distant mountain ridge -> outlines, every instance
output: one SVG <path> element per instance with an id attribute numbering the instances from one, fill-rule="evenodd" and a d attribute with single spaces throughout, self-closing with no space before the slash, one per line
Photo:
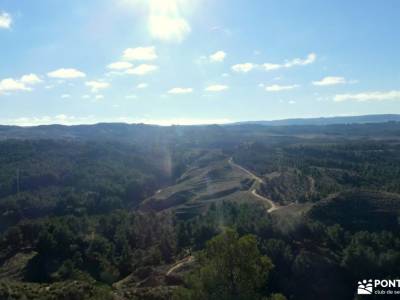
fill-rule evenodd
<path id="1" fill-rule="evenodd" d="M 249 124 L 253 124 L 269 126 L 282 126 L 305 125 L 325 125 L 348 124 L 356 124 L 375 123 L 396 122 L 400 122 L 400 114 L 377 114 L 375 115 L 347 116 L 329 117 L 307 118 L 299 118 L 287 119 L 268 121 L 251 121 L 239 122 L 233 123 L 236 125 Z"/>
<path id="2" fill-rule="evenodd" d="M 101 123 L 89 125 L 45 125 L 28 127 L 10 126 L 0 126 L 0 140 L 11 139 L 48 139 L 89 140 L 109 140 L 133 143 L 159 143 L 165 141 L 174 142 L 188 140 L 207 140 L 217 142 L 223 137 L 225 142 L 228 138 L 233 144 L 240 137 L 245 137 L 256 133 L 266 136 L 326 135 L 345 136 L 385 136 L 400 137 L 400 115 L 369 115 L 365 116 L 343 117 L 304 119 L 292 119 L 272 121 L 254 121 L 216 125 L 194 125 L 164 126 L 141 124 L 115 123 Z"/>
<path id="3" fill-rule="evenodd" d="M 355 124 L 380 123 L 395 122 L 400 122 L 400 114 L 376 114 L 372 115 L 348 116 L 325 117 L 307 118 L 294 118 L 274 120 L 244 121 L 221 124 L 184 125 L 177 125 L 163 126 L 155 124 L 139 123 L 104 123 L 100 122 L 95 124 L 67 125 L 57 124 L 29 126 L 7 125 L 0 124 L 0 132 L 4 131 L 26 129 L 28 130 L 33 129 L 36 131 L 46 130 L 44 131 L 52 130 L 50 131 L 64 130 L 68 128 L 73 130 L 89 130 L 94 127 L 101 130 L 109 130 L 110 126 L 114 128 L 114 129 L 125 130 L 135 127 L 138 129 L 144 129 L 144 128 L 156 130 L 162 128 L 175 127 L 182 127 L 180 128 L 191 127 L 218 126 L 222 127 L 236 125 L 254 125 L 277 126 L 304 126 L 315 125 L 319 126 L 328 125 Z"/>

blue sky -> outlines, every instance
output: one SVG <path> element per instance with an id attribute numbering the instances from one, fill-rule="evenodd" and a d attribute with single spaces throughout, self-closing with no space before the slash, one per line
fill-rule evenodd
<path id="1" fill-rule="evenodd" d="M 396 0 L 379 1 L 375 0 L 332 1 L 320 0 L 156 0 L 38 0 L 34 1 L 0 0 L 0 124 L 32 125 L 57 123 L 70 124 L 105 122 L 153 123 L 165 125 L 176 124 L 226 123 L 235 121 L 387 113 L 400 113 L 400 2 Z"/>

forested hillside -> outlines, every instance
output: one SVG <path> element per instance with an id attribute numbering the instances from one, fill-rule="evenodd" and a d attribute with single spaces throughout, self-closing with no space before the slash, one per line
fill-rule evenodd
<path id="1" fill-rule="evenodd" d="M 272 299 L 356 299 L 356 284 L 358 280 L 368 278 L 397 278 L 400 272 L 400 123 L 388 123 L 316 126 L 271 127 L 251 124 L 222 126 L 182 126 L 162 127 L 141 125 L 107 124 L 84 126 L 0 127 L 0 299 Z"/>

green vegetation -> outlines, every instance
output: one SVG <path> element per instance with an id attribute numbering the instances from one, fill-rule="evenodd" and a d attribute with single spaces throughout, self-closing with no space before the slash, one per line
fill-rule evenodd
<path id="1" fill-rule="evenodd" d="M 277 127 L 254 125 L 180 127 L 131 126 L 122 124 L 70 127 L 0 128 L 0 213 L 0 299 L 272 299 L 354 299 L 356 281 L 366 278 L 398 278 L 400 271 L 400 125 L 396 123 L 381 124 Z M 268 214 L 269 204 L 261 198 L 266 197 L 278 203 L 278 209 Z M 250 171 L 244 171 L 230 163 L 230 157 L 235 163 Z M 262 179 L 261 184 L 248 172 L 252 172 Z M 253 194 L 255 188 L 261 197 Z"/>
<path id="2" fill-rule="evenodd" d="M 261 299 L 261 291 L 265 286 L 269 273 L 272 269 L 273 265 L 269 258 L 260 254 L 255 236 L 246 235 L 239 238 L 237 233 L 230 229 L 207 242 L 206 250 L 199 255 L 199 263 L 201 267 L 189 278 L 189 289 L 177 291 L 176 297 L 180 298 L 197 299 Z"/>

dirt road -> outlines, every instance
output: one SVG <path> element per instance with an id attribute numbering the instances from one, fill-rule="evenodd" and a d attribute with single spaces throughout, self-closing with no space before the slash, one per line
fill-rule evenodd
<path id="1" fill-rule="evenodd" d="M 233 162 L 233 158 L 229 158 L 229 162 L 232 166 L 237 168 L 249 175 L 250 177 L 256 181 L 257 182 L 250 187 L 250 189 L 252 194 L 256 197 L 266 202 L 270 205 L 270 207 L 267 211 L 268 213 L 272 213 L 274 211 L 278 210 L 282 207 L 277 205 L 272 200 L 261 195 L 257 193 L 255 186 L 256 183 L 261 184 L 263 181 L 262 179 L 247 169 Z"/>
<path id="2" fill-rule="evenodd" d="M 182 267 L 187 264 L 191 263 L 194 259 L 194 257 L 193 256 L 189 256 L 184 259 L 178 262 L 174 265 L 167 271 L 166 276 L 170 275 L 172 273 L 178 269 Z"/>

